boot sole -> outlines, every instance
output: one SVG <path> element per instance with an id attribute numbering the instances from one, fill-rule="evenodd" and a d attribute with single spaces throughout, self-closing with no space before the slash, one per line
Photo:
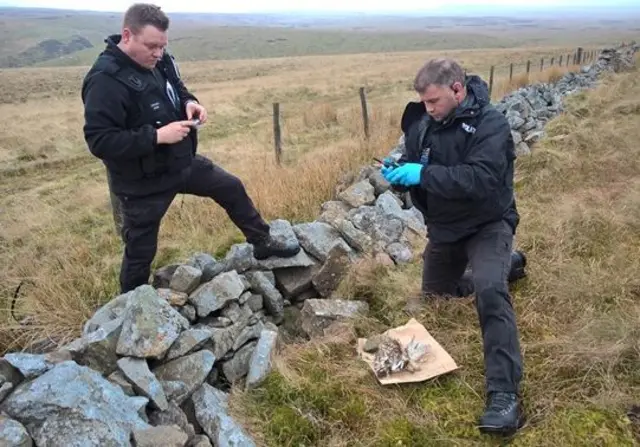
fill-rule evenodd
<path id="1" fill-rule="evenodd" d="M 272 257 L 281 258 L 289 258 L 298 255 L 301 249 L 297 248 L 296 250 L 289 250 L 275 251 L 275 250 L 271 252 L 266 255 L 261 254 L 257 256 L 254 252 L 254 257 L 258 260 L 263 260 L 268 259 Z"/>
<path id="2" fill-rule="evenodd" d="M 519 418 L 517 426 L 503 426 L 481 425 L 476 426 L 480 432 L 484 434 L 499 435 L 509 437 L 513 436 L 526 425 L 526 420 L 523 416 Z"/>

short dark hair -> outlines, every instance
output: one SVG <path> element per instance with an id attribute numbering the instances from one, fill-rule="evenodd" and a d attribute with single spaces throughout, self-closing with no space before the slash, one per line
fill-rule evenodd
<path id="1" fill-rule="evenodd" d="M 454 60 L 447 58 L 436 58 L 428 61 L 421 67 L 416 76 L 414 82 L 414 89 L 419 93 L 423 93 L 429 85 L 437 85 L 450 87 L 456 82 L 460 82 L 463 86 L 465 82 L 465 73 L 462 67 Z"/>
<path id="2" fill-rule="evenodd" d="M 159 6 L 153 4 L 143 3 L 136 3 L 129 7 L 125 13 L 123 23 L 123 27 L 129 28 L 135 34 L 139 33 L 141 29 L 148 25 L 150 25 L 162 31 L 167 31 L 169 24 L 169 19 Z"/>

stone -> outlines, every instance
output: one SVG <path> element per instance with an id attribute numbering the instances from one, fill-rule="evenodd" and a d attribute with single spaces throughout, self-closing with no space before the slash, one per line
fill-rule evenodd
<path id="1" fill-rule="evenodd" d="M 241 320 L 250 318 L 252 316 L 252 312 L 250 308 L 246 305 L 241 306 L 238 302 L 232 301 L 225 306 L 221 311 L 221 316 L 229 319 L 233 323 Z"/>
<path id="2" fill-rule="evenodd" d="M 342 244 L 346 247 L 347 251 L 351 251 L 351 249 L 341 236 L 339 232 L 335 228 L 328 224 L 323 222 L 313 222 L 309 223 L 298 224 L 294 226 L 294 230 L 303 248 L 318 260 L 324 262 L 329 252 L 334 245 L 338 244 Z"/>
<path id="3" fill-rule="evenodd" d="M 279 269 L 275 271 L 276 281 L 277 287 L 282 293 L 284 297 L 291 298 L 295 297 L 312 287 L 312 278 L 320 268 L 319 264 L 312 267 L 307 267 L 283 269 Z"/>
<path id="4" fill-rule="evenodd" d="M 196 418 L 201 427 L 213 442 L 213 446 L 226 447 L 256 447 L 255 441 L 249 436 L 242 426 L 235 421 L 228 413 L 228 395 L 221 391 L 205 383 L 194 393 L 192 397 Z"/>
<path id="5" fill-rule="evenodd" d="M 162 267 L 153 272 L 152 285 L 155 289 L 164 288 L 169 288 L 171 280 L 175 271 L 181 264 L 170 264 Z"/>
<path id="6" fill-rule="evenodd" d="M 108 375 L 117 369 L 117 363 L 118 358 L 116 351 L 118 340 L 120 336 L 124 319 L 124 314 L 112 320 L 103 322 L 98 326 L 90 326 L 96 329 L 91 332 L 85 331 L 82 337 L 75 340 L 62 348 L 64 350 L 70 352 L 74 361 L 81 365 L 87 366 L 95 370 L 100 372 L 104 375 Z"/>
<path id="7" fill-rule="evenodd" d="M 279 245 L 291 250 L 299 248 L 300 245 L 290 222 L 283 219 L 276 219 L 270 222 L 270 235 Z"/>
<path id="8" fill-rule="evenodd" d="M 195 435 L 195 430 L 193 426 L 189 421 L 185 413 L 180 406 L 179 406 L 174 402 L 169 402 L 168 408 L 163 411 L 154 410 L 149 413 L 149 423 L 154 426 L 169 426 L 174 425 L 178 427 L 187 434 L 190 439 Z"/>
<path id="9" fill-rule="evenodd" d="M 6 361 L 19 371 L 25 379 L 30 379 L 41 375 L 45 372 L 53 367 L 54 363 L 50 361 L 47 355 L 41 354 L 19 353 L 8 353 L 4 356 L 4 360 Z"/>
<path id="10" fill-rule="evenodd" d="M 2 402 L 11 392 L 13 390 L 14 386 L 11 382 L 4 382 L 0 387 L 0 402 Z"/>
<path id="11" fill-rule="evenodd" d="M 136 393 L 132 385 L 121 371 L 117 370 L 110 374 L 107 378 L 110 382 L 120 387 L 126 395 L 131 396 L 136 396 Z"/>
<path id="12" fill-rule="evenodd" d="M 523 141 L 516 146 L 516 151 L 515 149 L 516 156 L 525 156 L 530 154 L 531 152 L 529 146 Z"/>
<path id="13" fill-rule="evenodd" d="M 242 378 L 246 376 L 249 370 L 249 363 L 252 355 L 257 344 L 256 342 L 251 342 L 241 347 L 237 352 L 235 352 L 230 360 L 225 361 L 222 365 L 222 371 L 229 382 L 233 384 L 237 382 Z"/>
<path id="14" fill-rule="evenodd" d="M 7 447 L 33 447 L 33 442 L 26 428 L 22 424 L 17 421 L 0 414 L 0 446 Z"/>
<path id="15" fill-rule="evenodd" d="M 212 330 L 208 328 L 193 328 L 181 333 L 181 334 L 168 351 L 164 360 L 172 360 L 186 355 L 200 348 L 210 339 L 213 334 Z"/>
<path id="16" fill-rule="evenodd" d="M 202 385 L 214 366 L 216 359 L 213 353 L 207 350 L 202 350 L 168 362 L 153 369 L 152 372 L 165 388 L 164 382 L 177 382 L 185 387 L 177 386 L 178 392 L 174 387 L 174 392 L 169 400 L 173 400 L 176 404 L 181 405 L 198 387 Z"/>
<path id="17" fill-rule="evenodd" d="M 183 330 L 189 328 L 190 324 L 183 316 L 170 306 L 168 302 L 162 299 L 151 286 L 145 285 L 136 288 L 136 294 L 125 314 L 121 332 L 116 347 L 116 353 L 121 356 L 161 359 Z"/>
<path id="18" fill-rule="evenodd" d="M 211 341 L 212 348 L 205 344 L 205 349 L 210 349 L 214 354 L 217 359 L 223 358 L 234 346 L 237 338 L 241 335 L 243 331 L 248 325 L 248 321 L 240 321 L 226 328 L 214 329 Z"/>
<path id="19" fill-rule="evenodd" d="M 242 273 L 255 267 L 257 262 L 253 253 L 253 245 L 245 242 L 245 243 L 236 244 L 232 245 L 224 260 L 225 267 L 225 271 L 235 271 L 238 273 Z"/>
<path id="20" fill-rule="evenodd" d="M 352 207 L 357 208 L 361 206 L 372 204 L 375 200 L 375 189 L 368 179 L 364 179 L 352 185 L 338 195 L 337 197 Z"/>
<path id="21" fill-rule="evenodd" d="M 191 441 L 189 445 L 189 447 L 212 447 L 212 445 L 209 439 L 206 435 L 196 435 Z"/>
<path id="22" fill-rule="evenodd" d="M 349 246 L 360 252 L 369 252 L 374 247 L 373 239 L 366 233 L 355 227 L 353 223 L 346 219 L 342 219 L 334 223 L 335 227 L 340 233 Z"/>
<path id="23" fill-rule="evenodd" d="M 270 372 L 272 367 L 272 358 L 277 348 L 278 332 L 266 329 L 260 331 L 260 337 L 252 353 L 249 363 L 249 368 L 246 381 L 246 389 L 248 390 L 256 387 L 263 383 Z"/>
<path id="24" fill-rule="evenodd" d="M 369 308 L 367 302 L 336 299 L 307 299 L 301 311 L 301 326 L 305 333 L 310 337 L 323 335 L 323 330 L 336 321 L 342 321 L 354 319 L 367 315 Z"/>
<path id="25" fill-rule="evenodd" d="M 187 265 L 180 265 L 175 271 L 173 275 L 169 286 L 171 290 L 188 294 L 192 292 L 200 283 L 202 275 L 202 271 L 197 268 Z"/>
<path id="26" fill-rule="evenodd" d="M 156 447 L 160 446 L 167 447 L 184 447 L 188 440 L 188 435 L 177 426 L 172 425 L 170 426 L 164 426 L 152 427 L 145 429 L 141 429 L 133 431 L 133 436 L 136 447 Z"/>
<path id="27" fill-rule="evenodd" d="M 405 245 L 401 243 L 393 243 L 388 246 L 386 251 L 397 264 L 403 264 L 411 262 L 413 259 L 413 254 L 410 248 Z"/>
<path id="28" fill-rule="evenodd" d="M 304 250 L 300 250 L 295 256 L 286 258 L 272 257 L 262 260 L 257 260 L 255 266 L 256 269 L 265 270 L 272 270 L 284 268 L 301 267 L 309 267 L 315 265 L 316 263 Z"/>
<path id="29" fill-rule="evenodd" d="M 244 345 L 251 341 L 259 338 L 262 330 L 265 328 L 265 324 L 261 321 L 257 321 L 255 324 L 251 325 L 245 327 L 235 340 L 232 349 L 233 351 L 237 351 Z"/>
<path id="30" fill-rule="evenodd" d="M 323 297 L 327 297 L 335 290 L 346 275 L 351 261 L 349 252 L 345 250 L 342 245 L 335 245 L 328 254 L 327 260 L 312 279 L 312 283 L 315 290 Z"/>
<path id="31" fill-rule="evenodd" d="M 189 300 L 195 307 L 197 312 L 198 317 L 202 318 L 222 308 L 229 302 L 238 299 L 244 291 L 245 287 L 237 271 L 233 270 L 232 271 L 221 273 L 210 281 L 201 285 L 190 295 Z"/>
<path id="32" fill-rule="evenodd" d="M 369 178 L 370 183 L 374 188 L 374 192 L 375 196 L 379 196 L 389 190 L 391 186 L 390 184 L 384 177 L 379 169 L 376 169 Z"/>
<path id="33" fill-rule="evenodd" d="M 183 306 L 187 303 L 188 295 L 187 293 L 165 288 L 160 288 L 162 289 L 157 289 L 157 292 L 161 298 L 166 300 L 170 305 L 179 307 Z"/>
<path id="34" fill-rule="evenodd" d="M 225 267 L 224 263 L 217 261 L 215 257 L 209 254 L 201 252 L 197 252 L 185 263 L 188 265 L 196 268 L 202 272 L 202 275 L 200 281 L 202 283 L 209 281 L 219 274 L 223 272 Z"/>
<path id="35" fill-rule="evenodd" d="M 197 321 L 197 314 L 196 310 L 194 306 L 190 304 L 185 304 L 187 305 L 182 306 L 179 311 L 181 315 L 187 319 L 190 323 L 193 323 Z"/>
<path id="36" fill-rule="evenodd" d="M 329 201 L 324 203 L 321 207 L 321 212 L 316 221 L 326 223 L 333 226 L 336 221 L 345 219 L 351 207 L 345 203 L 341 201 Z"/>
<path id="37" fill-rule="evenodd" d="M 169 406 L 163 389 L 160 383 L 151 372 L 145 359 L 126 357 L 118 360 L 117 364 L 121 372 L 124 376 L 131 384 L 134 390 L 137 394 L 149 398 L 151 404 L 156 408 L 160 410 L 166 410 Z"/>
<path id="38" fill-rule="evenodd" d="M 24 425 L 38 446 L 54 445 L 59 446 L 130 446 L 130 435 L 134 430 L 149 428 L 148 424 L 141 416 L 148 401 L 145 397 L 127 397 L 122 390 L 95 371 L 68 360 L 56 365 L 39 377 L 18 386 L 15 390 L 0 406 L 0 410 Z"/>
<path id="39" fill-rule="evenodd" d="M 259 272 L 250 272 L 246 275 L 251 285 L 252 289 L 262 295 L 264 307 L 268 313 L 274 317 L 277 321 L 281 321 L 284 315 L 284 298 L 263 272 L 257 271 Z"/>

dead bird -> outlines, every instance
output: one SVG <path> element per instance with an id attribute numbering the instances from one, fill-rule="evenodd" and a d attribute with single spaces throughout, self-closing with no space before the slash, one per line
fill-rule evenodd
<path id="1" fill-rule="evenodd" d="M 377 377 L 384 377 L 396 372 L 405 371 L 414 372 L 420 369 L 417 364 L 428 351 L 428 346 L 416 341 L 413 338 L 406 348 L 403 348 L 400 342 L 396 339 L 386 335 L 379 337 L 377 350 L 373 362 L 373 368 Z"/>

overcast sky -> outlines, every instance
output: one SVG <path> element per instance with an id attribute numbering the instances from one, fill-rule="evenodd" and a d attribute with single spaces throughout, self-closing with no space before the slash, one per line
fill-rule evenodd
<path id="1" fill-rule="evenodd" d="M 519 2 L 512 0 L 376 0 L 233 0 L 221 1 L 193 0 L 189 1 L 179 0 L 157 0 L 156 4 L 160 5 L 167 12 L 181 11 L 186 12 L 247 12 L 286 11 L 362 11 L 377 12 L 394 10 L 398 11 L 437 10 L 445 5 L 449 11 L 453 7 L 459 6 L 462 12 L 466 6 L 472 5 L 476 9 L 481 6 L 486 6 L 487 11 L 507 6 L 512 7 Z M 71 9 L 86 9 L 106 11 L 123 11 L 134 1 L 113 0 L 0 0 L 0 5 L 48 7 Z M 528 7 L 535 8 L 547 7 L 554 4 L 566 7 L 576 6 L 582 8 L 588 5 L 594 6 L 613 7 L 617 4 L 630 4 L 629 0 L 596 1 L 592 0 L 536 0 L 529 2 Z M 528 5 L 518 5 L 519 9 Z"/>

